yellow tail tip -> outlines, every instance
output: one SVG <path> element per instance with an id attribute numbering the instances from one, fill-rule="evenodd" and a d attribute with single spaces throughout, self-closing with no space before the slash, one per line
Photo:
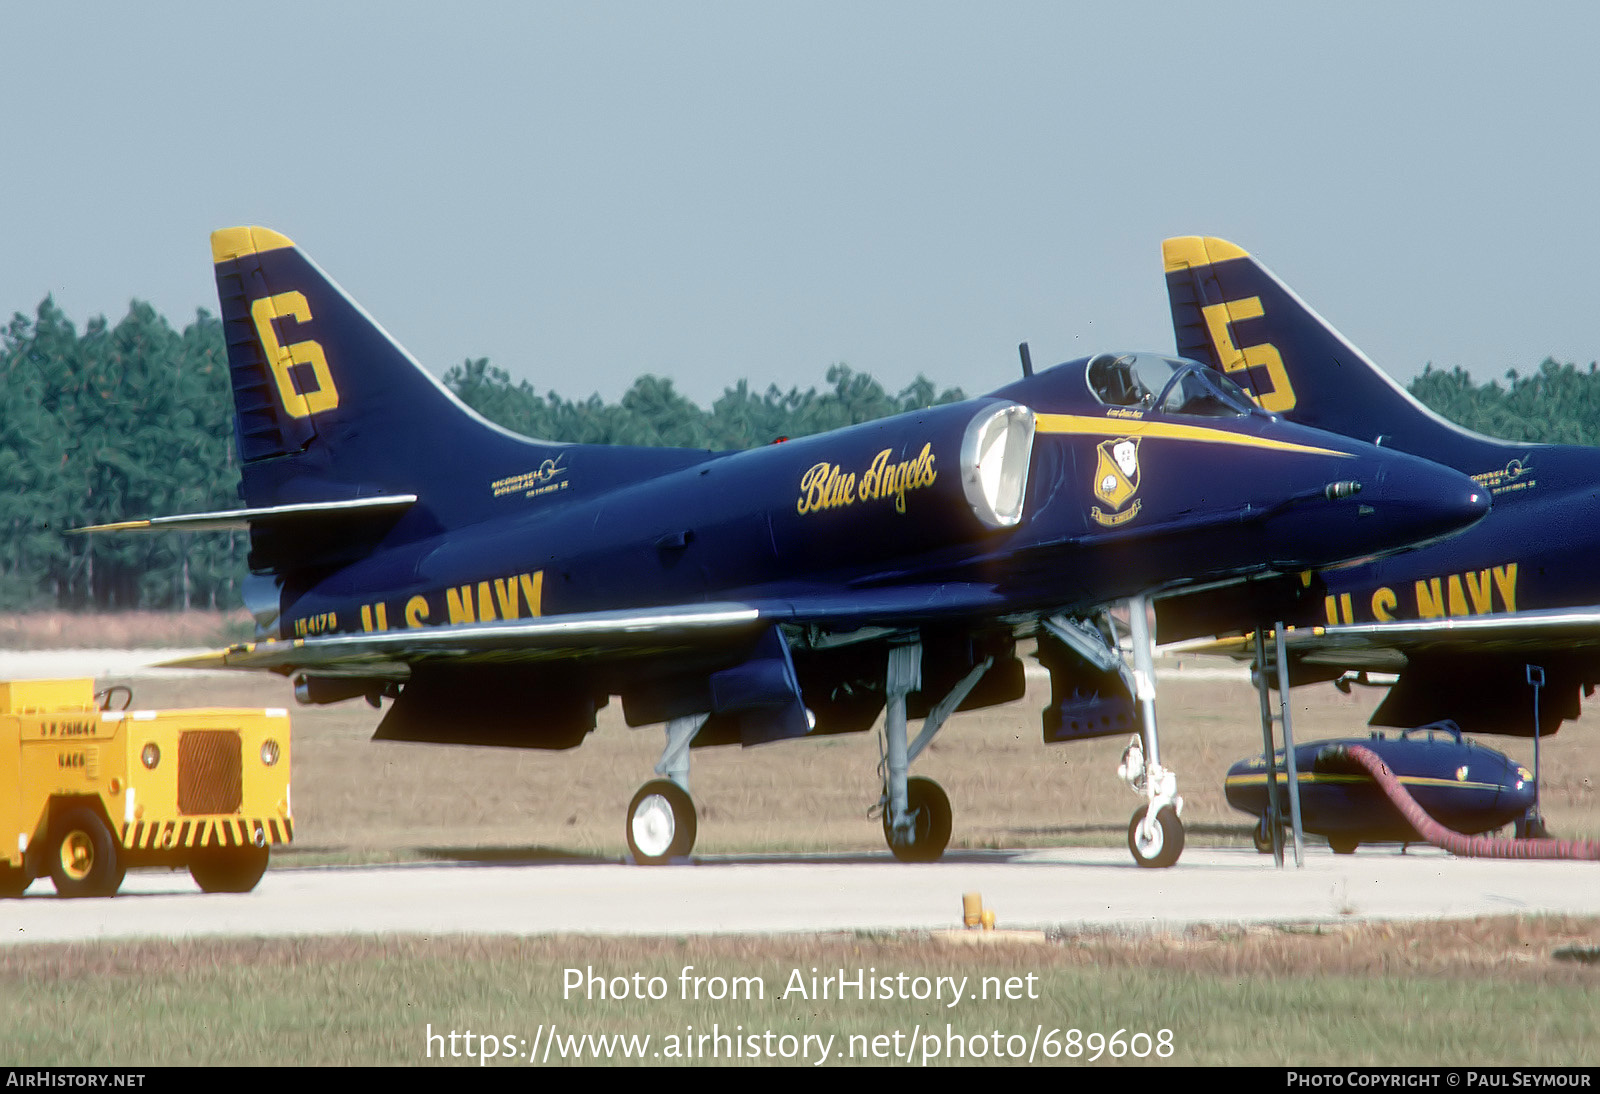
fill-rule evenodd
<path id="1" fill-rule="evenodd" d="M 1167 272 L 1204 266 L 1232 259 L 1249 257 L 1247 252 L 1233 243 L 1216 237 L 1186 236 L 1170 238 L 1162 242 L 1164 266 Z"/>
<path id="2" fill-rule="evenodd" d="M 225 228 L 212 233 L 211 238 L 214 265 L 247 255 L 295 246 L 290 239 L 270 229 L 256 226 Z"/>

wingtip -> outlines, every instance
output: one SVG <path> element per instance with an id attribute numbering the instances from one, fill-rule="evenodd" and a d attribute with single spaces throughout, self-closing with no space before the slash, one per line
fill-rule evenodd
<path id="1" fill-rule="evenodd" d="M 227 651 L 216 651 L 158 662 L 152 667 L 167 669 L 222 669 L 228 667 L 226 660 Z"/>
<path id="2" fill-rule="evenodd" d="M 221 670 L 237 667 L 230 661 L 230 657 L 251 653 L 256 649 L 256 643 L 236 643 L 224 649 L 195 654 L 156 663 L 153 667 L 159 668 L 201 670 Z"/>
<path id="3" fill-rule="evenodd" d="M 223 228 L 212 233 L 211 238 L 214 265 L 252 254 L 295 246 L 292 241 L 278 232 L 258 226 Z"/>
<path id="4" fill-rule="evenodd" d="M 1205 266 L 1233 259 L 1250 257 L 1247 252 L 1235 244 L 1217 237 L 1185 236 L 1169 238 L 1162 243 L 1164 265 L 1167 272 Z"/>
<path id="5" fill-rule="evenodd" d="M 152 527 L 153 523 L 150 519 L 139 519 L 65 529 L 61 533 L 65 535 L 84 535 L 113 532 L 136 531 L 146 531 Z"/>

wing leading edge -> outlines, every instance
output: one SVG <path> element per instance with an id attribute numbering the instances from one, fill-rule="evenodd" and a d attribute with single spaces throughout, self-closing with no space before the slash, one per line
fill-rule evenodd
<path id="1" fill-rule="evenodd" d="M 1482 653 L 1600 651 L 1600 605 L 1561 609 L 1491 614 L 1467 617 L 1287 628 L 1284 635 L 1287 651 L 1313 663 L 1323 654 L 1329 662 L 1347 663 L 1349 654 L 1388 658 L 1391 663 L 1402 666 L 1411 655 L 1456 649 Z M 1252 640 L 1247 637 L 1181 644 L 1186 652 L 1222 654 L 1240 660 L 1254 660 Z"/>
<path id="2" fill-rule="evenodd" d="M 392 631 L 241 644 L 213 653 L 163 662 L 161 667 L 289 672 L 306 670 L 322 674 L 404 677 L 409 664 L 448 659 L 475 662 L 551 661 L 567 658 L 606 658 L 715 645 L 748 637 L 761 626 L 761 612 L 742 604 L 702 604 L 651 609 L 570 614 L 512 622 L 448 625 Z"/>

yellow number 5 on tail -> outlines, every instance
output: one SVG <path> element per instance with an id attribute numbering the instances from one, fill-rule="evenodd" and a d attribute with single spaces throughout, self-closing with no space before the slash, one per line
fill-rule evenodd
<path id="1" fill-rule="evenodd" d="M 1273 391 L 1256 395 L 1257 402 L 1266 410 L 1273 413 L 1286 413 L 1294 408 L 1297 400 L 1278 349 L 1269 343 L 1240 348 L 1235 343 L 1230 327 L 1233 322 L 1261 317 L 1264 313 L 1258 296 L 1203 307 L 1202 311 L 1215 349 L 1225 372 L 1232 373 L 1254 368 L 1265 368 L 1272 384 Z M 1255 393 L 1254 384 L 1245 383 L 1246 389 Z"/>

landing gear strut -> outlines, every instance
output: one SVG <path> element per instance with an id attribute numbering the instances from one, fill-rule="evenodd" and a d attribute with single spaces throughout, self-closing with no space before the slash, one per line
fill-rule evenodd
<path id="1" fill-rule="evenodd" d="M 948 797 L 938 783 L 928 778 L 908 776 L 909 765 L 935 737 L 949 716 L 993 665 L 993 657 L 986 657 L 971 669 L 927 715 L 917 739 L 908 743 L 906 696 L 920 687 L 922 647 L 919 639 L 892 642 L 889 647 L 886 684 L 887 700 L 885 713 L 884 790 L 880 802 L 885 839 L 894 857 L 903 862 L 934 862 L 942 856 L 952 832 L 952 813 Z"/>
<path id="2" fill-rule="evenodd" d="M 1140 703 L 1144 735 L 1133 737 L 1124 753 L 1118 773 L 1133 790 L 1146 798 L 1146 804 L 1132 816 L 1129 829 L 1129 849 L 1140 867 L 1163 868 L 1176 864 L 1184 845 L 1184 828 L 1180 819 L 1183 801 L 1176 793 L 1176 774 L 1161 766 L 1156 719 L 1152 637 L 1149 629 L 1145 596 L 1130 598 L 1129 610 L 1134 666 L 1133 672 L 1135 696 Z"/>

